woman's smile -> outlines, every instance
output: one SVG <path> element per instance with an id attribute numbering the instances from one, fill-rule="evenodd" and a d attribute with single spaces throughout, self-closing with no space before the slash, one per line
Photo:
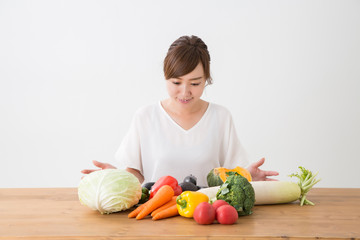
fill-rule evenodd
<path id="1" fill-rule="evenodd" d="M 183 104 L 186 104 L 190 102 L 193 98 L 184 99 L 178 98 L 179 102 Z"/>

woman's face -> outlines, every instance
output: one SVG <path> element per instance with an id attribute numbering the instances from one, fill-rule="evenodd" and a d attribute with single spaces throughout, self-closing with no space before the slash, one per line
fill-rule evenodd
<path id="1" fill-rule="evenodd" d="M 167 90 L 171 100 L 179 106 L 184 107 L 189 107 L 194 106 L 198 103 L 201 96 L 205 87 L 206 80 L 204 76 L 204 72 L 203 67 L 200 62 L 195 69 L 191 72 L 183 76 L 176 78 L 171 78 L 167 80 Z"/>

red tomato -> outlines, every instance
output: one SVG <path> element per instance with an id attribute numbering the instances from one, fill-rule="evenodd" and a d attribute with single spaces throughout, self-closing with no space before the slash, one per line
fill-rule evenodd
<path id="1" fill-rule="evenodd" d="M 214 222 L 215 218 L 215 212 L 214 208 L 210 203 L 206 202 L 202 202 L 195 209 L 193 217 L 195 221 L 199 224 L 211 224 Z"/>
<path id="2" fill-rule="evenodd" d="M 220 206 L 216 211 L 216 217 L 217 221 L 221 224 L 233 224 L 237 221 L 238 217 L 238 214 L 236 210 L 233 206 L 229 205 L 222 205 L 224 206 Z"/>
<path id="3" fill-rule="evenodd" d="M 229 205 L 229 203 L 228 203 L 224 200 L 215 200 L 217 201 L 213 202 L 212 206 L 214 207 L 215 211 L 221 206 L 225 205 Z"/>

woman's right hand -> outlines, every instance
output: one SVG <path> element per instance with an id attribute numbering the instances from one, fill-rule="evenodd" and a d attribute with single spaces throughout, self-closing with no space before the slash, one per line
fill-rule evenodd
<path id="1" fill-rule="evenodd" d="M 115 169 L 117 168 L 112 165 L 108 163 L 99 162 L 95 160 L 93 160 L 93 164 L 100 169 L 85 169 L 81 171 L 81 173 L 86 174 L 92 173 L 92 172 L 100 170 L 109 169 Z"/>

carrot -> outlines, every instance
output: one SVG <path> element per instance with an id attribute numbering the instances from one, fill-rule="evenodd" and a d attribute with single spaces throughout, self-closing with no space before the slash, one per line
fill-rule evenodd
<path id="1" fill-rule="evenodd" d="M 169 185 L 166 185 L 162 186 L 154 196 L 154 197 L 149 200 L 144 208 L 140 211 L 136 217 L 137 221 L 138 220 L 142 219 L 148 215 L 153 211 L 166 203 L 171 200 L 174 195 L 174 190 Z"/>
<path id="2" fill-rule="evenodd" d="M 139 206 L 134 210 L 128 214 L 128 218 L 133 218 L 137 216 L 139 212 L 143 209 L 148 202 L 148 201 Z"/>
<path id="3" fill-rule="evenodd" d="M 159 212 L 154 216 L 153 216 L 152 220 L 157 220 L 166 218 L 179 215 L 176 203 L 175 205 L 172 206 L 164 210 Z"/>
<path id="4" fill-rule="evenodd" d="M 166 203 L 152 212 L 151 215 L 152 216 L 154 216 L 159 212 L 170 207 L 174 205 L 176 205 L 176 200 L 177 196 L 173 196 L 171 200 Z"/>

